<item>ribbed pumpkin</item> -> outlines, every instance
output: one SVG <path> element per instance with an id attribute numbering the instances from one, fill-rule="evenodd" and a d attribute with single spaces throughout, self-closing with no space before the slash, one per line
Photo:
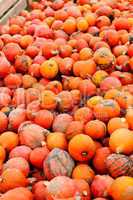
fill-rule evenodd
<path id="1" fill-rule="evenodd" d="M 75 195 L 78 190 L 78 188 L 76 184 L 73 180 L 68 177 L 64 176 L 60 176 L 53 178 L 51 181 L 46 183 L 47 187 L 48 195 L 49 198 L 46 197 L 46 199 L 52 200 L 53 199 L 59 200 L 60 199 L 67 199 L 75 196 Z M 45 185 L 45 182 L 44 183 Z"/>
<path id="2" fill-rule="evenodd" d="M 117 178 L 115 177 L 124 176 L 133 176 L 133 161 L 127 156 L 120 154 L 112 154 L 108 156 L 106 160 L 106 166 L 108 170 L 112 177 Z"/>
<path id="3" fill-rule="evenodd" d="M 44 162 L 43 167 L 44 173 L 46 176 L 48 180 L 50 180 L 55 177 L 58 176 L 69 176 L 70 178 L 73 169 L 75 165 L 73 160 L 67 152 L 58 148 L 56 148 L 52 150 L 48 155 Z"/>

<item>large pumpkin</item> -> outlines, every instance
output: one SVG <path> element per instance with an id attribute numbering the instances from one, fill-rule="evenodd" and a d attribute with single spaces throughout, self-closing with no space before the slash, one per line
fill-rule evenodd
<path id="1" fill-rule="evenodd" d="M 128 176 L 122 176 L 118 178 L 114 180 L 114 181 L 109 189 L 109 195 L 115 200 L 132 200 L 133 198 L 133 178 Z"/>
<path id="2" fill-rule="evenodd" d="M 129 160 L 129 157 L 121 154 L 112 154 L 108 156 L 106 160 L 106 166 L 108 170 L 112 177 L 116 178 L 116 177 L 124 175 L 122 176 L 133 176 L 133 162 L 130 158 Z"/>
<path id="3" fill-rule="evenodd" d="M 54 149 L 49 153 L 47 157 L 44 161 L 43 166 L 44 173 L 46 176 L 48 180 L 50 180 L 55 177 L 58 176 L 69 176 L 70 178 L 73 169 L 75 165 L 73 160 L 67 152 L 63 150 L 56 148 Z"/>

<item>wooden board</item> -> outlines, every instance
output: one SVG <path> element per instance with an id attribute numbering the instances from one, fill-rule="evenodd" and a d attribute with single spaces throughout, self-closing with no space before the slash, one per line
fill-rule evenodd
<path id="1" fill-rule="evenodd" d="M 18 1 L 14 0 L 0 0 L 0 10 L 2 5 L 3 7 L 3 8 L 2 12 L 6 13 L 2 16 L 1 14 L 0 18 L 0 22 L 1 24 L 5 24 L 10 17 L 16 15 L 20 13 L 20 11 L 27 7 L 27 1 L 25 0 L 16 0 Z M 5 5 L 7 5 L 6 1 L 8 1 L 8 4 L 10 1 L 10 5 L 9 3 L 10 6 L 7 6 L 6 11 L 4 11 L 5 9 Z M 11 1 L 15 3 L 11 5 Z"/>

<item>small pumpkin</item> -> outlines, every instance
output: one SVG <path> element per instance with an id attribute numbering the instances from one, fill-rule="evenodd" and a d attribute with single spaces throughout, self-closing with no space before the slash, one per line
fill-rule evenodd
<path id="1" fill-rule="evenodd" d="M 107 158 L 111 153 L 110 149 L 107 147 L 102 147 L 98 149 L 97 148 L 96 153 L 93 159 L 93 165 L 96 170 L 99 174 L 105 174 L 107 171 L 107 167 L 105 162 Z"/>
<path id="2" fill-rule="evenodd" d="M 113 154 L 109 155 L 106 159 L 106 166 L 108 170 L 108 171 L 111 175 L 112 177 L 116 178 L 120 176 L 133 176 L 133 161 L 128 158 L 130 157 L 120 154 Z"/>
<path id="3" fill-rule="evenodd" d="M 39 169 L 42 169 L 43 167 L 43 162 L 46 158 L 49 153 L 49 152 L 48 148 L 44 145 L 44 147 L 42 144 L 42 147 L 38 147 L 32 150 L 31 154 L 30 152 L 29 160 L 31 164 L 35 167 Z"/>
<path id="4" fill-rule="evenodd" d="M 51 132 L 53 133 L 49 133 L 46 140 L 47 142 L 47 146 L 49 150 L 51 150 L 55 148 L 59 148 L 65 150 L 67 149 L 67 141 L 64 133 L 58 132 Z"/>
<path id="5" fill-rule="evenodd" d="M 9 158 L 20 157 L 24 158 L 25 160 L 29 161 L 29 157 L 32 150 L 31 149 L 31 148 L 25 145 L 19 145 L 21 146 L 17 146 L 11 150 L 9 154 Z"/>
<path id="6" fill-rule="evenodd" d="M 48 132 L 49 131 L 36 124 L 29 122 L 24 122 L 24 124 L 21 124 L 18 130 L 19 136 L 19 140 L 21 145 L 25 145 L 28 146 L 33 149 L 37 147 L 38 147 L 42 146 L 42 142 L 44 142 L 45 138 L 45 136 Z"/>
<path id="7" fill-rule="evenodd" d="M 50 180 L 55 177 L 58 176 L 68 176 L 70 177 L 72 173 L 72 171 L 75 165 L 73 160 L 67 152 L 63 150 L 56 148 L 54 148 L 48 155 L 46 159 L 44 160 L 43 167 L 44 174 L 45 174 L 48 180 Z"/>
<path id="8" fill-rule="evenodd" d="M 72 173 L 72 178 L 75 179 L 82 180 L 82 179 L 86 181 L 90 184 L 93 180 L 95 175 L 95 173 L 91 167 L 90 167 L 86 164 L 78 164 L 74 169 Z"/>
<path id="9" fill-rule="evenodd" d="M 67 128 L 72 121 L 73 119 L 71 115 L 64 113 L 57 115 L 54 120 L 53 122 L 52 129 L 54 132 L 63 132 L 64 133 L 67 129 Z"/>
<path id="10" fill-rule="evenodd" d="M 0 182 L 0 192 L 4 192 L 3 193 L 14 188 L 19 187 L 26 187 L 28 184 L 28 178 L 27 180 L 25 176 L 20 170 L 13 168 L 12 169 L 8 169 L 4 170 L 3 174 L 2 172 L 0 179 L 1 177 Z"/>
<path id="11" fill-rule="evenodd" d="M 91 159 L 94 155 L 96 150 L 96 147 L 94 142 L 91 138 L 90 136 L 83 134 L 79 134 L 75 136 L 69 141 L 68 147 L 68 151 L 69 153 L 75 160 L 80 161 L 87 161 Z"/>
<path id="12" fill-rule="evenodd" d="M 15 199 L 17 196 L 18 200 L 33 200 L 33 195 L 27 188 L 23 187 L 18 187 L 13 189 L 12 189 L 3 194 L 0 198 L 2 199 L 0 200 L 4 200 Z"/>
<path id="13" fill-rule="evenodd" d="M 18 169 L 26 176 L 28 176 L 30 171 L 29 163 L 23 158 L 21 157 L 15 157 L 10 159 L 5 163 L 4 163 L 3 167 L 3 171 L 5 171 L 7 169 L 12 169 L 13 168 Z"/>
<path id="14" fill-rule="evenodd" d="M 113 179 L 113 178 L 108 175 L 96 175 L 91 185 L 91 191 L 94 197 L 107 197 L 109 196 L 108 191 L 114 180 Z"/>

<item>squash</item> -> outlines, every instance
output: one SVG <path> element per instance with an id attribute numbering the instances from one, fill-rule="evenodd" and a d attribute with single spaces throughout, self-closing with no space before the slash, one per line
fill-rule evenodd
<path id="1" fill-rule="evenodd" d="M 68 176 L 70 177 L 72 173 L 72 171 L 75 165 L 73 160 L 67 152 L 58 148 L 54 148 L 48 155 L 46 159 L 44 161 L 43 165 L 43 169 L 44 173 L 48 180 L 50 180 L 55 177 L 58 176 Z"/>
<path id="2" fill-rule="evenodd" d="M 111 176 L 115 178 L 121 176 L 133 176 L 133 161 L 128 158 L 130 157 L 120 154 L 110 154 L 106 159 L 106 166 L 108 170 L 108 171 L 111 175 Z"/>

